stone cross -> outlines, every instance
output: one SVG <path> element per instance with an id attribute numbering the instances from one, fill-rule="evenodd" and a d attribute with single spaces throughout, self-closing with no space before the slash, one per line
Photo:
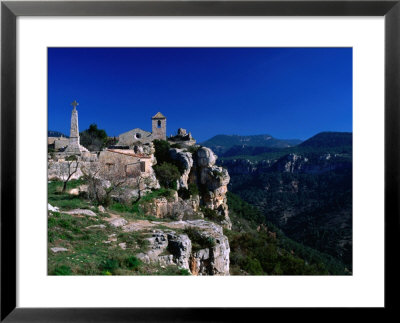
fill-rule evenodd
<path id="1" fill-rule="evenodd" d="M 74 110 L 76 110 L 76 106 L 80 105 L 79 104 L 75 99 L 71 104 L 74 108 Z"/>

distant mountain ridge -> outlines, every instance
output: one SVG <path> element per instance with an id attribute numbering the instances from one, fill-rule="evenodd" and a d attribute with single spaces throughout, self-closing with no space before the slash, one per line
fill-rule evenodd
<path id="1" fill-rule="evenodd" d="M 64 134 L 58 131 L 53 131 L 49 130 L 48 133 L 48 137 L 64 137 L 68 138 L 69 137 Z"/>
<path id="2" fill-rule="evenodd" d="M 298 146 L 303 147 L 311 147 L 315 148 L 324 147 L 331 147 L 348 146 L 352 146 L 352 132 L 322 132 L 317 134 L 303 142 Z"/>
<path id="3" fill-rule="evenodd" d="M 237 146 L 242 148 L 251 147 L 257 147 L 280 148 L 285 148 L 295 146 L 301 143 L 302 141 L 298 139 L 278 139 L 268 134 L 261 135 L 251 135 L 247 136 L 233 135 L 217 135 L 206 141 L 201 144 L 212 149 L 215 153 L 219 154 L 223 154 L 232 148 Z"/>

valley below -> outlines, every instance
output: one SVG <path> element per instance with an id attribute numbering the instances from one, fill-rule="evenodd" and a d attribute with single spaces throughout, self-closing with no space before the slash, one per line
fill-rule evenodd
<path id="1" fill-rule="evenodd" d="M 352 138 L 351 133 L 321 133 L 296 146 L 282 148 L 235 146 L 229 148 L 219 159 L 219 164 L 228 169 L 231 179 L 228 189 L 261 211 L 264 220 L 278 227 L 286 236 L 303 245 L 327 254 L 333 257 L 344 264 L 347 270 L 351 271 L 352 265 Z M 231 155 L 234 150 L 237 155 Z"/>

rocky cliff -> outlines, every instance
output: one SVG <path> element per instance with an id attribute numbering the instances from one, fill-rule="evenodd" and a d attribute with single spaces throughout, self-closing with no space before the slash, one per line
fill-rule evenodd
<path id="1" fill-rule="evenodd" d="M 151 236 L 146 240 L 150 243 L 148 251 L 137 255 L 137 257 L 146 263 L 155 262 L 163 266 L 176 265 L 181 268 L 189 270 L 193 275 L 229 275 L 229 256 L 230 250 L 228 240 L 224 235 L 221 227 L 211 222 L 202 220 L 171 222 L 164 224 L 168 229 L 157 229 L 152 231 Z M 125 230 L 128 232 L 134 228 L 127 226 Z"/>
<path id="2" fill-rule="evenodd" d="M 230 175 L 237 175 L 260 174 L 267 172 L 296 173 L 309 174 L 317 174 L 351 167 L 352 163 L 350 154 L 326 153 L 317 154 L 314 156 L 308 157 L 303 154 L 293 153 L 289 153 L 279 158 L 262 160 L 259 161 L 240 158 L 234 159 L 228 159 L 220 161 L 220 165 L 228 169 Z"/>
<path id="3" fill-rule="evenodd" d="M 188 188 L 190 184 L 195 184 L 199 189 L 200 204 L 211 210 L 215 211 L 220 219 L 220 224 L 229 229 L 231 228 L 231 221 L 230 221 L 226 195 L 227 191 L 227 186 L 230 180 L 229 173 L 225 168 L 215 165 L 217 157 L 211 149 L 204 147 L 200 147 L 193 154 L 185 149 L 180 149 L 174 148 L 170 150 L 170 157 L 180 162 L 184 170 L 178 182 L 180 188 Z"/>

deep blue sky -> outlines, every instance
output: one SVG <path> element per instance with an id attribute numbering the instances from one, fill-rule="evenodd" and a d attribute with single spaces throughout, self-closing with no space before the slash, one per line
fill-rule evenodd
<path id="1" fill-rule="evenodd" d="M 174 133 L 180 127 L 186 128 L 200 142 L 218 134 L 236 134 L 243 135 L 268 134 L 281 139 L 306 139 L 321 131 L 352 131 L 352 48 L 48 48 L 48 130 L 57 130 L 69 135 L 71 102 L 76 99 L 78 103 L 80 132 L 87 128 L 91 123 L 95 123 L 112 137 L 137 127 L 151 132 L 151 117 L 159 111 L 167 117 L 167 135 Z"/>

